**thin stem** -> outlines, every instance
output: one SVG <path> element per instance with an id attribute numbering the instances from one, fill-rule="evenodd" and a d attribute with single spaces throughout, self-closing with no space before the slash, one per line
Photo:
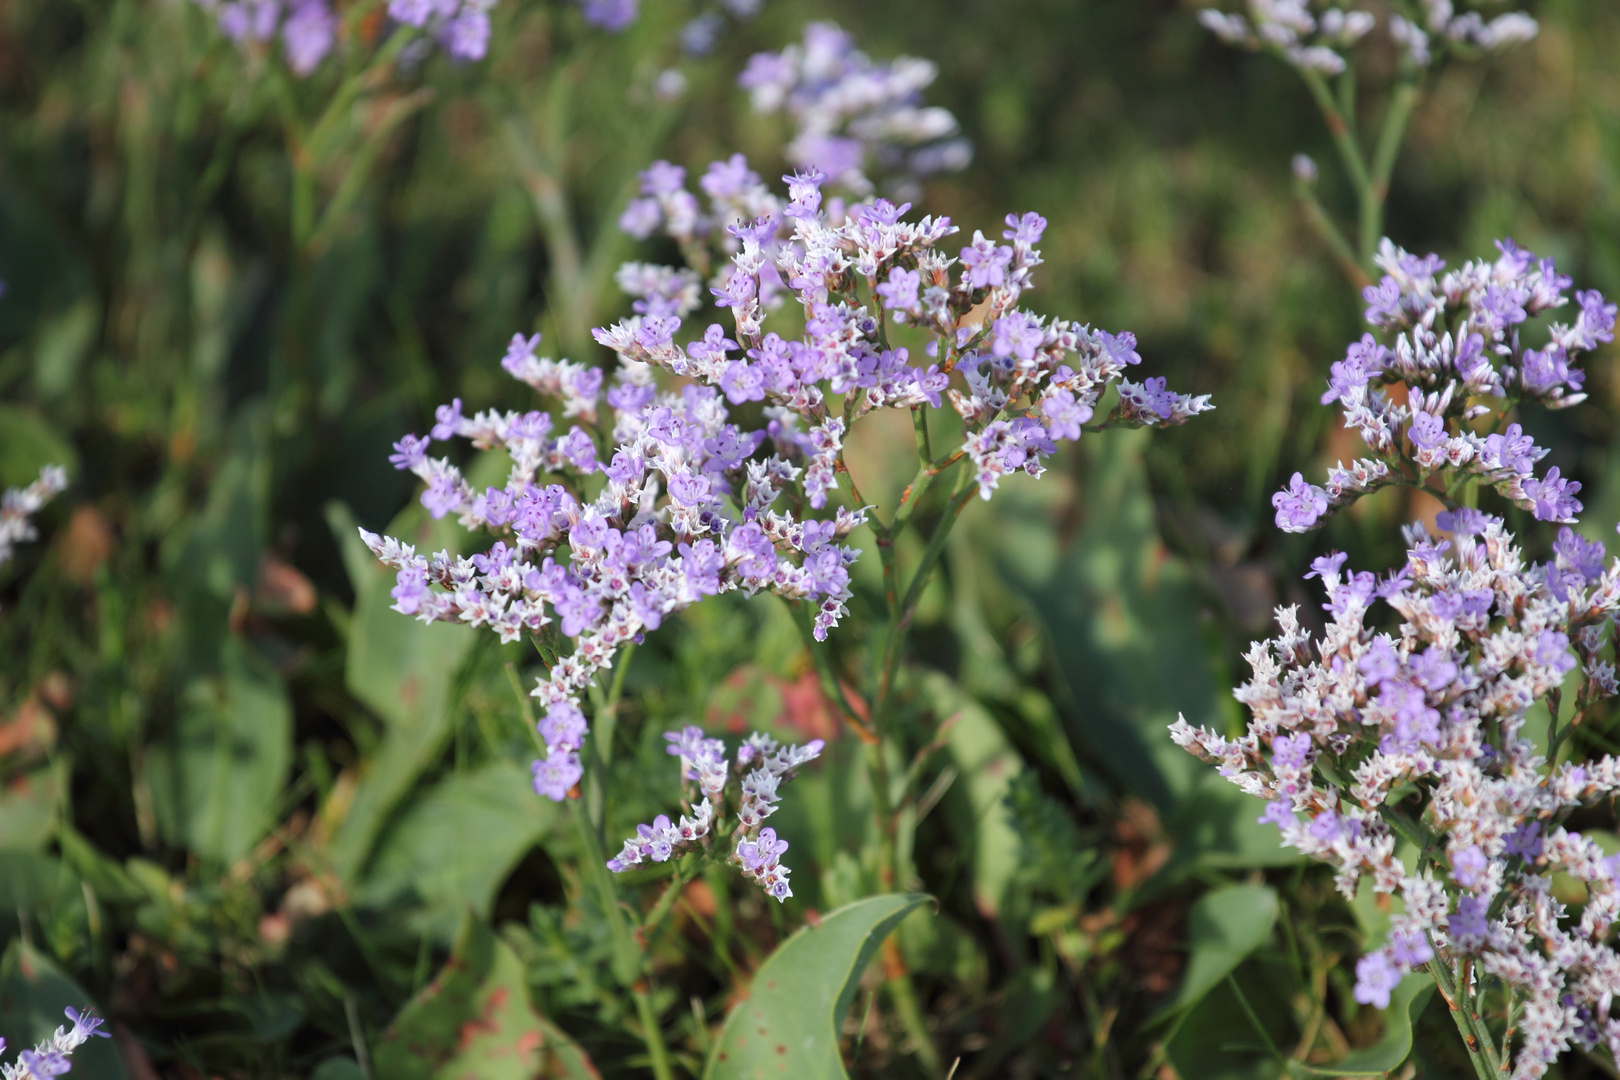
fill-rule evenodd
<path id="1" fill-rule="evenodd" d="M 607 920 L 613 952 L 611 964 L 615 979 L 631 988 L 656 1080 L 673 1080 L 673 1072 L 644 973 L 646 958 L 627 922 L 624 909 L 619 903 L 610 872 L 607 868 L 600 840 L 579 800 L 569 800 L 570 807 L 584 852 L 584 872 L 586 880 L 598 892 L 598 900 Z"/>
<path id="2" fill-rule="evenodd" d="M 1358 291 L 1372 284 L 1355 252 L 1341 230 L 1332 220 L 1321 205 L 1309 183 L 1300 180 L 1296 185 L 1295 193 L 1308 222 L 1329 248 L 1342 272 Z"/>
<path id="3" fill-rule="evenodd" d="M 891 937 L 884 945 L 886 966 L 892 970 L 885 985 L 896 1014 L 914 1047 L 919 1062 L 930 1077 L 940 1077 L 944 1071 L 942 1056 L 927 1026 L 925 1015 L 917 998 L 914 985 Z"/>
<path id="4" fill-rule="evenodd" d="M 1361 221 L 1361 253 L 1364 264 L 1370 267 L 1383 229 L 1383 212 L 1394 164 L 1418 96 L 1416 75 L 1406 74 L 1397 86 L 1385 115 L 1370 173 L 1362 192 Z"/>
<path id="5" fill-rule="evenodd" d="M 1369 184 L 1369 175 L 1362 152 L 1346 119 L 1339 109 L 1322 75 L 1312 70 L 1301 68 L 1300 74 L 1318 104 L 1336 147 L 1354 186 L 1359 191 L 1365 191 Z"/>
<path id="6" fill-rule="evenodd" d="M 1457 988 L 1445 964 L 1437 958 L 1430 960 L 1427 966 L 1436 981 L 1437 986 L 1447 1005 L 1454 1022 L 1462 1038 L 1472 1064 L 1479 1080 L 1498 1080 L 1495 1066 L 1487 1055 L 1488 1041 L 1482 1042 L 1475 1031 L 1473 1020 L 1468 1010 L 1463 1008 Z"/>

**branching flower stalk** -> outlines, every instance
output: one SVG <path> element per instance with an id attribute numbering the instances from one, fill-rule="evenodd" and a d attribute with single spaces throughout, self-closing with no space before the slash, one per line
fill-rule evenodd
<path id="1" fill-rule="evenodd" d="M 1367 284 L 1381 235 L 1390 179 L 1413 112 L 1430 71 L 1447 59 L 1469 60 L 1533 38 L 1539 30 L 1536 21 L 1523 11 L 1488 14 L 1492 0 L 1404 0 L 1375 6 L 1351 0 L 1248 0 L 1246 14 L 1229 13 L 1211 5 L 1199 11 L 1200 22 L 1225 42 L 1275 55 L 1297 71 L 1323 116 L 1345 176 L 1358 201 L 1353 245 L 1316 197 L 1317 166 L 1308 156 L 1296 155 L 1293 166 L 1296 193 L 1308 221 L 1332 251 L 1346 275 L 1358 288 Z M 1358 56 L 1380 38 L 1397 53 L 1396 75 L 1374 135 L 1364 136 L 1358 120 Z"/>
<path id="2" fill-rule="evenodd" d="M 1171 737 L 1267 805 L 1261 820 L 1278 826 L 1284 843 L 1337 868 L 1337 888 L 1348 899 L 1365 878 L 1376 893 L 1400 898 L 1386 939 L 1371 946 L 1356 966 L 1355 1000 L 1383 1008 L 1406 973 L 1425 969 L 1437 979 L 1479 1078 L 1537 1078 L 1570 1046 L 1620 1052 L 1620 958 L 1612 934 L 1620 909 L 1620 858 L 1567 824 L 1570 814 L 1620 795 L 1620 758 L 1577 759 L 1570 735 L 1620 689 L 1614 665 L 1620 562 L 1564 526 L 1544 563 L 1528 560 L 1504 520 L 1467 504 L 1482 486 L 1544 521 L 1575 522 L 1579 484 L 1533 467 L 1544 454 L 1511 418 L 1522 402 L 1560 408 L 1583 397 L 1579 355 L 1613 341 L 1617 308 L 1595 291 L 1578 292 L 1571 318 L 1546 325 L 1547 345 L 1529 349 L 1518 337 L 1528 319 L 1567 308 L 1569 279 L 1510 241 L 1501 241 L 1498 258 L 1443 275 L 1438 257 L 1416 258 L 1386 243 L 1378 259 L 1387 275 L 1367 292 L 1369 333 L 1333 368 L 1323 403 L 1338 401 L 1371 453 L 1348 469 L 1335 467 L 1324 490 L 1298 475 L 1274 498 L 1279 528 L 1313 529 L 1329 511 L 1391 482 L 1422 487 L 1446 503 L 1434 536 L 1421 522 L 1405 529 L 1406 564 L 1383 576 L 1345 570 L 1345 554 L 1324 555 L 1311 565 L 1327 596 L 1328 626 L 1317 641 L 1302 626 L 1297 606 L 1277 609 L 1280 633 L 1247 653 L 1254 676 L 1235 693 L 1252 715 L 1246 733 L 1234 739 L 1178 721 Z M 1579 882 L 1585 899 L 1570 904 L 1552 891 L 1555 873 Z"/>

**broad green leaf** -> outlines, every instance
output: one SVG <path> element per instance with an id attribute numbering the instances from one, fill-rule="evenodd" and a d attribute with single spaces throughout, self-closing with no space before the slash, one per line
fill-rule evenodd
<path id="1" fill-rule="evenodd" d="M 56 857 L 40 851 L 24 850 L 0 850 L 0 911 L 8 916 L 55 900 L 78 886 L 70 871 Z"/>
<path id="2" fill-rule="evenodd" d="M 483 921 L 466 916 L 449 962 L 433 982 L 407 1003 L 375 1046 L 374 1075 L 395 1080 L 531 1080 L 538 1075 L 575 1080 L 596 1080 L 596 1071 L 580 1047 L 530 1006 L 522 962 Z"/>
<path id="3" fill-rule="evenodd" d="M 225 671 L 221 676 L 197 680 L 188 689 L 172 735 L 148 748 L 145 772 L 160 826 L 168 839 L 208 858 L 229 862 L 242 856 L 273 827 L 276 807 L 291 762 L 292 708 L 279 678 L 248 653 L 248 647 L 233 635 L 225 641 L 222 653 Z"/>
<path id="4" fill-rule="evenodd" d="M 877 896 L 855 902 L 821 918 L 819 924 L 802 928 L 773 952 L 754 976 L 748 997 L 733 1009 L 710 1056 L 704 1074 L 705 1080 L 752 1080 L 790 1075 L 796 1080 L 839 1080 L 847 1076 L 839 1051 L 839 1028 L 852 1000 L 860 976 L 887 935 L 909 912 L 933 900 L 923 894 Z"/>
<path id="5" fill-rule="evenodd" d="M 1268 940 L 1278 914 L 1278 899 L 1274 890 L 1267 886 L 1243 884 L 1223 887 L 1206 894 L 1189 911 L 1187 929 L 1189 955 L 1185 975 L 1175 999 L 1161 1012 L 1160 1017 L 1192 1006 L 1229 975 L 1250 954 Z"/>
<path id="6" fill-rule="evenodd" d="M 70 826 L 61 826 L 55 834 L 63 862 L 104 903 L 131 903 L 141 899 L 148 894 L 123 867 L 97 849 L 81 834 Z"/>
<path id="7" fill-rule="evenodd" d="M 455 932 L 455 921 L 467 907 L 487 919 L 498 887 L 512 868 L 555 819 L 557 805 L 534 796 L 527 771 L 511 762 L 496 762 L 472 772 L 452 775 L 419 796 L 384 832 L 359 894 L 360 902 L 381 904 L 412 895 L 424 903 L 423 918 L 430 918 L 446 937 Z"/>
<path id="8" fill-rule="evenodd" d="M 68 470 L 70 481 L 78 477 L 77 456 L 71 444 L 61 437 L 42 419 L 30 412 L 16 406 L 0 405 L 0 488 L 26 485 L 37 479 L 42 468 L 47 465 L 61 465 Z"/>
<path id="9" fill-rule="evenodd" d="M 100 326 L 100 311 L 96 302 L 87 296 L 43 323 L 35 349 L 35 385 L 44 398 L 58 398 L 72 390 L 78 381 L 83 362 L 93 346 Z"/>
<path id="10" fill-rule="evenodd" d="M 1006 814 L 1005 802 L 1011 782 L 1024 768 L 1022 758 L 987 711 L 942 675 L 929 679 L 928 689 L 936 711 L 948 725 L 946 733 L 951 756 L 960 776 L 956 783 L 964 793 L 971 821 L 964 823 L 972 840 L 972 877 L 975 902 L 981 912 L 992 918 L 1001 912 L 1018 865 L 1020 841 Z"/>
<path id="11" fill-rule="evenodd" d="M 362 1071 L 356 1060 L 350 1057 L 335 1057 L 324 1060 L 316 1069 L 309 1080 L 367 1080 L 366 1074 Z"/>
<path id="12" fill-rule="evenodd" d="M 330 856 L 340 876 L 352 883 L 358 878 L 391 811 L 439 751 L 450 731 L 452 682 L 476 637 L 473 628 L 445 623 L 425 624 L 392 610 L 394 574 L 374 558 L 360 540 L 352 515 L 338 503 L 327 507 L 328 520 L 342 549 L 356 597 L 349 633 L 345 680 L 348 689 L 384 721 L 387 731 L 379 749 L 363 769 L 361 781 L 335 835 Z M 434 522 L 416 505 L 401 513 L 388 527 L 389 534 L 416 545 L 419 551 L 459 550 L 467 534 L 449 518 Z"/>
<path id="13" fill-rule="evenodd" d="M 1407 975 L 1392 992 L 1390 1006 L 1384 1013 L 1386 1026 L 1383 1036 L 1373 1045 L 1353 1051 L 1331 1067 L 1304 1067 L 1310 1074 L 1328 1076 L 1385 1076 L 1399 1068 L 1410 1054 L 1413 1046 L 1413 1027 L 1429 1000 L 1435 987 L 1432 976 L 1422 972 L 1415 972 Z"/>
<path id="14" fill-rule="evenodd" d="M 68 1006 L 83 1011 L 94 1006 L 89 996 L 47 957 L 21 940 L 13 940 L 0 960 L 0 1030 L 6 1037 L 9 1052 L 31 1046 L 48 1037 L 59 1027 L 69 1024 L 64 1011 Z M 71 1061 L 73 1077 L 88 1080 L 124 1080 L 127 1074 L 111 1039 L 93 1038 L 74 1052 Z"/>
<path id="15" fill-rule="evenodd" d="M 1232 980 L 1225 979 L 1180 1017 L 1164 1049 L 1179 1080 L 1272 1080 L 1285 1076 L 1283 1064 L 1274 1056 L 1254 1026 L 1256 1018 L 1264 1026 L 1273 1046 L 1285 1053 L 1295 1035 L 1288 1000 L 1292 987 L 1288 981 L 1275 979 L 1272 972 L 1254 974 L 1244 970 Z M 1238 982 L 1253 1014 L 1244 1008 L 1233 988 Z"/>
<path id="16" fill-rule="evenodd" d="M 60 799 L 59 778 L 55 770 L 47 767 L 30 772 L 0 787 L 0 849 L 37 849 L 45 843 L 55 826 Z"/>
<path id="17" fill-rule="evenodd" d="M 1191 723 L 1221 726 L 1231 707 L 1217 679 L 1205 634 L 1199 586 L 1190 567 L 1167 550 L 1155 526 L 1155 511 L 1141 457 L 1147 431 L 1119 431 L 1092 443 L 1094 456 L 1082 489 L 1083 523 L 1068 546 L 1059 545 L 1048 508 L 1034 494 L 1015 488 L 1004 509 L 1002 551 L 1019 553 L 1002 559 L 1001 572 L 1037 613 L 1047 628 L 1063 693 L 1060 702 L 1071 739 L 1119 785 L 1155 806 L 1178 848 L 1174 870 L 1181 873 L 1195 862 L 1208 866 L 1282 865 L 1299 859 L 1256 821 L 1260 806 L 1170 741 L 1166 729 L 1182 713 Z"/>

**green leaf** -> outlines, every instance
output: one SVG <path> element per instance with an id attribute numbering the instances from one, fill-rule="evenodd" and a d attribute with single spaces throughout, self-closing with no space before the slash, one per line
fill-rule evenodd
<path id="1" fill-rule="evenodd" d="M 576 1080 L 597 1080 L 596 1070 L 579 1046 L 535 1011 L 529 1002 L 522 962 L 482 920 L 466 916 L 450 960 L 442 972 L 405 1006 L 375 1046 L 374 1075 L 392 1080 L 529 1080 L 538 1075 Z"/>
<path id="2" fill-rule="evenodd" d="M 972 877 L 975 901 L 980 911 L 994 918 L 1008 900 L 1012 879 L 1019 866 L 1020 841 L 1006 811 L 1006 798 L 1012 782 L 1023 770 L 1023 760 L 990 714 L 943 675 L 930 678 L 927 686 L 936 710 L 950 725 L 945 734 L 971 818 L 959 835 L 972 836 Z"/>
<path id="3" fill-rule="evenodd" d="M 425 624 L 392 610 L 394 574 L 376 560 L 361 542 L 352 514 L 340 504 L 328 504 L 327 518 L 342 549 L 357 599 L 350 624 L 345 676 L 346 687 L 385 722 L 386 734 L 379 749 L 365 765 L 359 785 L 335 835 L 329 856 L 340 877 L 351 884 L 358 879 L 392 810 L 439 751 L 450 731 L 453 680 L 474 642 L 476 631 L 469 627 L 442 623 Z M 388 527 L 388 534 L 416 545 L 419 551 L 460 550 L 467 534 L 448 518 L 435 522 L 416 505 L 401 513 Z M 479 466 L 498 455 L 484 455 Z"/>
<path id="4" fill-rule="evenodd" d="M 60 797 L 59 775 L 53 768 L 41 768 L 10 781 L 0 788 L 0 849 L 39 849 L 50 836 L 56 823 Z"/>
<path id="5" fill-rule="evenodd" d="M 1193 867 L 1240 867 L 1288 864 L 1301 857 L 1278 843 L 1275 831 L 1256 823 L 1261 806 L 1169 740 L 1166 729 L 1182 713 L 1192 723 L 1222 726 L 1232 707 L 1218 681 L 1204 629 L 1203 602 L 1193 569 L 1169 552 L 1160 538 L 1141 454 L 1148 431 L 1115 431 L 1096 441 L 1084 489 L 1084 521 L 1069 545 L 1059 548 L 1049 508 L 1025 488 L 1009 490 L 1000 551 L 1018 553 L 1017 559 L 1003 557 L 1000 570 L 1046 624 L 1062 693 L 1060 700 L 1070 739 L 1121 786 L 1155 806 L 1177 845 L 1175 875 Z"/>
<path id="6" fill-rule="evenodd" d="M 70 1006 L 82 1011 L 92 1006 L 89 996 L 48 958 L 20 940 L 13 940 L 0 961 L 0 1031 L 6 1035 L 9 1050 L 20 1050 L 49 1037 L 56 1028 L 68 1024 L 64 1010 Z M 88 1080 L 125 1080 L 126 1073 L 111 1039 L 92 1038 L 72 1054 L 72 1076 Z"/>
<path id="7" fill-rule="evenodd" d="M 65 311 L 45 322 L 41 329 L 35 351 L 35 385 L 44 398 L 58 398 L 74 389 L 80 377 L 80 370 L 95 341 L 100 325 L 100 313 L 96 300 L 86 297 L 78 301 Z"/>
<path id="8" fill-rule="evenodd" d="M 310 1080 L 367 1080 L 366 1075 L 361 1069 L 355 1059 L 348 1057 L 333 1057 L 322 1061 L 311 1076 Z"/>
<path id="9" fill-rule="evenodd" d="M 556 817 L 556 804 L 534 796 L 527 771 L 511 762 L 495 762 L 473 772 L 452 775 L 416 798 L 384 834 L 358 897 L 362 903 L 381 904 L 413 894 L 426 905 L 420 916 L 432 920 L 447 938 L 455 929 L 455 921 L 467 907 L 486 919 L 501 882 L 533 843 L 547 831 Z"/>
<path id="10" fill-rule="evenodd" d="M 1241 962 L 1269 939 L 1278 914 L 1278 898 L 1274 890 L 1267 886 L 1242 884 L 1223 887 L 1206 894 L 1190 910 L 1188 918 L 1188 964 L 1181 986 L 1175 998 L 1154 1020 L 1194 1005 L 1238 967 Z"/>
<path id="11" fill-rule="evenodd" d="M 225 670 L 221 677 L 197 680 L 188 688 L 174 732 L 147 750 L 146 773 L 160 827 L 171 843 L 181 844 L 205 857 L 227 862 L 240 858 L 273 827 L 276 807 L 292 758 L 292 708 L 279 678 L 248 653 L 247 647 L 234 635 L 225 641 L 222 653 Z"/>
<path id="12" fill-rule="evenodd" d="M 704 1071 L 704 1080 L 753 1080 L 790 1074 L 796 1080 L 838 1080 L 847 1076 L 839 1052 L 839 1030 L 863 971 L 889 932 L 911 911 L 933 900 L 925 894 L 881 895 L 856 902 L 824 916 L 817 925 L 804 927 L 775 950 L 754 976 L 749 997 L 732 1009 Z"/>
<path id="13" fill-rule="evenodd" d="M 1385 1076 L 1402 1066 L 1413 1048 L 1413 1027 L 1436 988 L 1432 976 L 1422 972 L 1412 972 L 1391 993 L 1391 1005 L 1384 1013 L 1386 1025 L 1383 1036 L 1373 1045 L 1353 1051 L 1331 1067 L 1304 1066 L 1304 1071 L 1314 1075 L 1329 1076 Z"/>
<path id="14" fill-rule="evenodd" d="M 40 417 L 19 407 L 0 404 L 0 488 L 26 485 L 37 479 L 42 468 L 47 465 L 61 465 L 68 469 L 70 481 L 78 477 L 77 456 L 71 444 L 62 438 Z"/>

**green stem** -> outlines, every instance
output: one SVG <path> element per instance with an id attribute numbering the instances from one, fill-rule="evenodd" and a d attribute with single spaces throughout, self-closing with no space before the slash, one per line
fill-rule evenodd
<path id="1" fill-rule="evenodd" d="M 1361 251 L 1363 263 L 1370 269 L 1383 231 L 1383 214 L 1394 164 L 1418 96 L 1418 87 L 1415 75 L 1408 74 L 1403 77 L 1395 90 L 1384 119 L 1370 173 L 1361 191 Z"/>
<path id="2" fill-rule="evenodd" d="M 1309 223 L 1317 234 L 1327 245 L 1343 273 L 1358 291 L 1371 283 L 1356 253 L 1343 233 L 1327 214 L 1308 183 L 1300 180 L 1296 185 L 1296 196 Z"/>
<path id="3" fill-rule="evenodd" d="M 1365 191 L 1369 183 L 1368 171 L 1360 148 L 1346 119 L 1339 109 L 1322 75 L 1310 69 L 1300 69 L 1300 73 L 1322 112 L 1329 131 L 1354 187 L 1359 191 Z"/>
<path id="4" fill-rule="evenodd" d="M 907 971 L 886 980 L 886 988 L 901 1024 L 914 1045 L 917 1058 L 930 1077 L 939 1077 L 944 1073 L 942 1056 L 927 1026 L 924 1013 L 917 999 L 914 986 Z"/>
<path id="5" fill-rule="evenodd" d="M 631 988 L 656 1080 L 673 1080 L 673 1071 L 644 974 L 646 958 L 629 926 L 624 909 L 619 902 L 598 834 L 578 800 L 570 800 L 570 808 L 583 849 L 585 881 L 598 893 L 598 901 L 607 920 L 613 952 L 611 966 L 616 980 Z"/>
<path id="6" fill-rule="evenodd" d="M 1479 1080 L 1499 1080 L 1497 1067 L 1491 1059 L 1495 1056 L 1490 1050 L 1491 1045 L 1488 1039 L 1481 1039 L 1474 1026 L 1473 1018 L 1458 994 L 1458 989 L 1445 964 L 1437 958 L 1429 960 L 1428 966 L 1445 1000 L 1453 1020 L 1462 1038 L 1471 1063 Z"/>

